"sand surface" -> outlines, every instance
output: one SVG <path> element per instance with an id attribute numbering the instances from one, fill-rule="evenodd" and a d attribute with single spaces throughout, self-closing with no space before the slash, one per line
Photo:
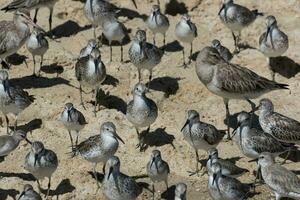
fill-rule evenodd
<path id="1" fill-rule="evenodd" d="M 121 144 L 117 153 L 121 160 L 121 171 L 131 176 L 142 177 L 146 172 L 146 165 L 150 157 L 151 151 L 156 148 L 160 150 L 164 159 L 169 163 L 171 171 L 169 182 L 170 187 L 169 196 L 171 200 L 175 183 L 184 182 L 188 184 L 188 199 L 192 200 L 201 199 L 210 199 L 207 189 L 207 175 L 200 177 L 194 176 L 190 177 L 187 172 L 195 168 L 195 154 L 192 148 L 184 141 L 180 130 L 185 120 L 187 109 L 194 109 L 199 111 L 203 121 L 214 124 L 218 129 L 225 129 L 225 109 L 221 98 L 211 94 L 200 82 L 195 74 L 194 63 L 184 70 L 181 66 L 182 62 L 182 53 L 174 34 L 174 28 L 181 15 L 169 16 L 171 26 L 167 34 L 167 52 L 159 66 L 155 68 L 153 76 L 152 89 L 148 96 L 157 102 L 159 109 L 159 117 L 151 129 L 151 134 L 147 137 L 149 145 L 145 152 L 140 152 L 136 149 L 137 139 L 134 128 L 126 119 L 124 114 L 127 102 L 132 98 L 131 91 L 137 80 L 137 70 L 128 62 L 120 64 L 120 51 L 118 46 L 113 48 L 113 62 L 109 63 L 109 47 L 105 45 L 101 48 L 102 59 L 110 76 L 101 89 L 107 94 L 101 97 L 101 109 L 95 118 L 92 112 L 93 107 L 91 103 L 86 103 L 87 110 L 83 110 L 80 106 L 78 86 L 74 73 L 75 59 L 78 55 L 80 50 L 93 35 L 91 27 L 85 17 L 82 9 L 84 5 L 83 1 L 60 0 L 55 7 L 53 21 L 54 32 L 59 42 L 50 41 L 50 48 L 45 56 L 42 77 L 37 79 L 31 77 L 33 64 L 31 56 L 25 48 L 20 49 L 18 53 L 27 57 L 28 69 L 23 62 L 18 62 L 10 69 L 10 77 L 13 83 L 22 87 L 36 98 L 35 102 L 19 116 L 19 128 L 34 129 L 32 135 L 28 134 L 29 140 L 41 140 L 46 147 L 55 151 L 59 159 L 59 166 L 52 179 L 51 193 L 50 199 L 104 199 L 101 190 L 96 193 L 96 184 L 90 173 L 92 165 L 79 157 L 71 159 L 69 154 L 70 150 L 70 143 L 68 134 L 58 119 L 66 102 L 73 102 L 76 107 L 85 114 L 88 124 L 80 135 L 80 141 L 98 133 L 100 125 L 107 120 L 116 123 L 118 134 L 125 140 L 125 145 Z M 300 0 L 283 0 L 238 0 L 237 2 L 253 9 L 257 9 L 276 16 L 280 27 L 288 34 L 290 41 L 290 47 L 285 54 L 285 62 L 279 65 L 280 75 L 276 76 L 277 81 L 289 84 L 291 91 L 276 91 L 264 96 L 273 99 L 276 110 L 294 118 L 300 120 L 299 100 L 299 76 L 300 46 L 297 41 L 300 33 Z M 223 44 L 233 50 L 233 43 L 231 32 L 222 24 L 217 15 L 221 2 L 217 0 L 187 0 L 185 4 L 198 28 L 198 37 L 194 43 L 194 48 L 197 52 L 216 38 L 221 40 Z M 30 150 L 30 146 L 22 142 L 18 149 L 6 158 L 4 162 L 0 163 L 0 199 L 10 199 L 22 190 L 24 184 L 31 183 L 37 190 L 37 185 L 32 176 L 23 169 L 24 157 Z M 126 10 L 125 16 L 119 18 L 130 31 L 131 38 L 138 28 L 145 29 L 145 25 L 142 19 L 142 15 L 148 15 L 151 7 L 156 1 L 137 0 L 139 6 L 138 13 L 129 0 L 111 1 Z M 237 56 L 232 61 L 253 70 L 262 76 L 270 77 L 265 57 L 255 49 L 246 49 Z M 239 166 L 248 168 L 250 172 L 239 179 L 243 182 L 249 183 L 255 179 L 251 172 L 257 168 L 255 163 L 248 163 L 248 159 L 241 154 L 236 146 L 229 142 L 222 142 L 219 146 L 221 158 L 233 158 Z M 265 23 L 264 18 L 259 18 L 248 28 L 243 31 L 242 36 L 243 41 L 247 41 L 252 47 L 257 47 L 259 35 L 265 30 Z M 235 114 L 243 110 L 249 111 L 250 107 L 247 102 L 239 101 L 230 101 L 230 108 L 233 115 L 231 125 L 235 126 Z M 268 199 L 273 198 L 269 189 L 265 186 L 259 186 L 253 199 Z M 48 9 L 42 9 L 38 16 L 38 23 L 48 31 Z M 299 163 L 289 162 L 284 166 L 299 173 Z M 151 199 L 151 193 L 145 188 L 139 199 Z M 0 12 L 0 20 L 8 20 L 12 19 L 12 14 Z M 144 186 L 151 183 L 148 178 L 138 178 L 137 182 L 144 182 Z M 130 43 L 124 45 L 125 60 L 128 60 L 128 51 Z M 165 184 L 157 184 L 157 191 L 165 192 Z M 92 98 L 92 94 L 88 94 L 84 96 L 85 102 L 90 102 Z M 206 159 L 206 152 L 199 151 L 201 159 Z M 0 7 L 5 5 L 11 0 L 1 0 Z M 158 44 L 162 45 L 162 37 L 158 35 L 157 40 Z M 148 41 L 152 41 L 152 34 L 148 31 Z M 103 165 L 99 164 L 97 170 L 101 173 Z M 47 187 L 47 181 L 43 180 L 43 188 Z M 143 73 L 145 83 L 147 80 L 147 73 Z M 5 128 L 0 128 L 1 134 L 5 134 Z M 186 46 L 186 52 L 189 52 L 189 46 Z M 102 33 L 98 28 L 97 33 Z"/>

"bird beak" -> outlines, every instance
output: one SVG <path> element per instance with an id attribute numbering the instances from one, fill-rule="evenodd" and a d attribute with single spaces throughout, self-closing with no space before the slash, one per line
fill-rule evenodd
<path id="1" fill-rule="evenodd" d="M 25 192 L 24 190 L 19 197 L 18 200 L 20 200 L 23 195 L 24 197 Z"/>
<path id="2" fill-rule="evenodd" d="M 71 112 L 68 108 L 67 113 L 68 117 L 68 121 L 71 121 L 71 113 L 69 112 Z"/>
<path id="3" fill-rule="evenodd" d="M 210 155 L 209 154 L 208 158 L 210 161 L 210 165 L 212 165 L 212 156 Z"/>
<path id="4" fill-rule="evenodd" d="M 219 16 L 221 12 L 225 7 L 225 4 L 224 3 L 218 13 Z"/>
<path id="5" fill-rule="evenodd" d="M 34 166 L 36 166 L 38 155 L 39 154 L 35 154 L 34 159 Z"/>
<path id="6" fill-rule="evenodd" d="M 188 20 L 187 23 L 190 29 L 191 31 L 192 29 L 192 25 L 190 20 Z"/>
<path id="7" fill-rule="evenodd" d="M 115 134 L 115 138 L 122 142 L 124 145 L 125 143 L 121 137 L 116 133 Z"/>
<path id="8" fill-rule="evenodd" d="M 42 32 L 46 33 L 46 31 L 42 30 L 44 29 L 40 27 L 40 26 L 33 22 L 33 20 L 29 17 L 27 18 L 26 19 L 28 23 L 29 24 L 38 29 Z"/>
<path id="9" fill-rule="evenodd" d="M 155 160 L 155 157 L 153 157 L 151 161 L 150 168 L 151 168 Z"/>
<path id="10" fill-rule="evenodd" d="M 242 123 L 238 122 L 237 127 L 232 131 L 232 135 L 231 138 L 235 135 L 238 128 L 239 128 L 241 124 Z"/>
<path id="11" fill-rule="evenodd" d="M 259 104 L 258 106 L 256 106 L 251 112 L 250 110 L 250 114 L 251 114 L 259 110 L 260 106 Z"/>
<path id="12" fill-rule="evenodd" d="M 190 120 L 188 118 L 181 130 L 181 133 L 186 126 L 187 125 L 189 124 Z"/>
<path id="13" fill-rule="evenodd" d="M 137 10 L 137 5 L 135 1 L 136 0 L 132 0 L 132 2 L 134 5 Z"/>
<path id="14" fill-rule="evenodd" d="M 111 166 L 109 169 L 108 179 L 109 179 L 111 174 L 113 170 L 113 168 Z"/>
<path id="15" fill-rule="evenodd" d="M 249 163 L 252 162 L 257 162 L 258 160 L 258 158 L 256 158 L 248 161 Z"/>
<path id="16" fill-rule="evenodd" d="M 25 141 L 31 145 L 33 143 L 26 137 L 25 136 Z"/>
<path id="17" fill-rule="evenodd" d="M 214 184 L 216 180 L 217 174 L 213 174 L 213 180 L 212 184 Z"/>

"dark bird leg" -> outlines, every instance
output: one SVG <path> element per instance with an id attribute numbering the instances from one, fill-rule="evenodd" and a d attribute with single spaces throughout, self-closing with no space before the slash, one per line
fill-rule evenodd
<path id="1" fill-rule="evenodd" d="M 86 109 L 83 102 L 82 90 L 81 83 L 79 87 L 80 95 L 81 104 L 84 109 L 85 111 Z"/>
<path id="2" fill-rule="evenodd" d="M 191 41 L 190 46 L 190 50 L 189 63 L 187 64 L 191 64 L 192 57 L 193 49 L 193 44 Z"/>
<path id="3" fill-rule="evenodd" d="M 275 81 L 275 73 L 272 68 L 271 66 L 270 59 L 271 58 L 267 57 L 267 61 L 271 76 L 272 80 Z"/>
<path id="4" fill-rule="evenodd" d="M 98 177 L 96 171 L 97 162 L 96 164 L 95 162 L 93 169 L 93 173 L 97 183 L 97 188 L 98 190 L 101 186 L 99 184 Z"/>
<path id="5" fill-rule="evenodd" d="M 74 148 L 72 135 L 71 136 L 71 132 L 72 131 L 68 130 L 69 136 L 71 141 L 71 145 L 72 149 Z"/>
<path id="6" fill-rule="evenodd" d="M 98 103 L 98 94 L 99 88 L 95 88 L 94 92 L 95 98 L 94 111 L 93 111 L 96 118 L 96 116 L 97 110 L 96 110 Z"/>
<path id="7" fill-rule="evenodd" d="M 231 140 L 230 131 L 230 125 L 229 127 L 230 119 L 229 104 L 229 100 L 224 98 L 223 100 L 225 105 L 226 112 L 226 116 L 227 130 L 227 140 Z"/>
<path id="8" fill-rule="evenodd" d="M 75 145 L 77 146 L 78 144 L 79 132 L 77 130 L 76 135 L 76 141 Z"/>
<path id="9" fill-rule="evenodd" d="M 6 114 L 5 116 L 7 128 L 7 133 L 9 136 L 9 120 Z"/>
<path id="10" fill-rule="evenodd" d="M 53 8 L 50 8 L 49 11 L 50 11 L 49 18 L 49 30 L 51 33 L 52 29 L 52 18 L 53 12 Z"/>
<path id="11" fill-rule="evenodd" d="M 120 43 L 121 45 L 120 49 L 121 51 L 121 62 L 123 63 L 124 62 L 123 57 L 123 47 L 122 43 Z"/>
<path id="12" fill-rule="evenodd" d="M 155 198 L 155 189 L 154 182 L 152 182 L 152 200 L 156 199 Z"/>
<path id="13" fill-rule="evenodd" d="M 166 42 L 166 34 L 164 34 L 163 37 L 163 45 L 165 48 Z"/>
<path id="14" fill-rule="evenodd" d="M 46 200 L 49 195 L 50 190 L 51 186 L 51 177 L 49 177 L 48 186 L 47 191 L 47 195 L 46 193 L 45 198 Z"/>
<path id="15" fill-rule="evenodd" d="M 109 42 L 110 50 L 110 62 L 112 62 L 112 50 L 111 41 Z"/>
<path id="16" fill-rule="evenodd" d="M 186 68 L 185 57 L 185 55 L 184 46 L 182 50 L 183 60 L 183 65 L 181 65 L 185 68 Z"/>
<path id="17" fill-rule="evenodd" d="M 156 34 L 154 32 L 153 39 L 153 44 L 156 45 L 156 39 L 155 41 L 156 37 Z"/>
<path id="18" fill-rule="evenodd" d="M 149 81 L 147 85 L 147 88 L 150 89 L 150 85 L 152 78 L 152 70 L 150 70 L 149 73 L 150 73 L 149 76 Z"/>
<path id="19" fill-rule="evenodd" d="M 43 55 L 41 56 L 40 67 L 38 71 L 38 74 L 36 75 L 40 76 L 41 69 L 43 65 L 43 61 L 44 57 Z"/>
<path id="20" fill-rule="evenodd" d="M 234 41 L 235 48 L 234 53 L 236 54 L 240 52 L 238 45 L 237 37 L 235 35 L 233 31 L 232 34 Z"/>
<path id="21" fill-rule="evenodd" d="M 36 62 L 34 54 L 33 57 L 33 61 L 34 65 L 33 68 L 33 72 L 32 76 L 35 76 Z"/>
<path id="22" fill-rule="evenodd" d="M 138 69 L 138 79 L 140 83 L 141 81 L 141 69 Z"/>
<path id="23" fill-rule="evenodd" d="M 35 13 L 33 21 L 35 22 L 33 23 L 37 23 L 37 16 L 39 9 L 38 7 L 36 10 L 35 8 Z"/>
<path id="24" fill-rule="evenodd" d="M 14 131 L 18 130 L 17 129 L 18 115 L 16 115 L 15 120 L 14 127 Z"/>

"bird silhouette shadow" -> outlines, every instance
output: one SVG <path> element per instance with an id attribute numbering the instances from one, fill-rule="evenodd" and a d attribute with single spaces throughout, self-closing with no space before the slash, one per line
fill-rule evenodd
<path id="1" fill-rule="evenodd" d="M 130 20 L 135 18 L 139 18 L 143 20 L 146 20 L 147 19 L 147 15 L 143 14 L 141 14 L 138 12 L 134 10 L 127 8 L 118 8 L 120 9 L 120 13 L 119 11 L 118 16 L 126 17 L 130 19 Z"/>
<path id="2" fill-rule="evenodd" d="M 290 58 L 286 56 L 280 56 L 278 57 L 270 58 L 270 63 L 269 63 L 271 68 L 274 72 L 279 74 L 284 77 L 289 79 L 293 77 L 300 72 L 300 65 Z"/>
<path id="3" fill-rule="evenodd" d="M 167 98 L 171 95 L 175 95 L 179 88 L 179 86 L 178 81 L 182 79 L 181 78 L 177 78 L 166 76 L 165 77 L 161 77 L 157 78 L 151 80 L 150 85 L 150 89 L 157 90 L 155 91 L 160 91 L 166 93 L 163 95 Z"/>
<path id="4" fill-rule="evenodd" d="M 290 170 L 297 175 L 300 175 L 300 170 Z"/>
<path id="5" fill-rule="evenodd" d="M 243 157 L 237 156 L 235 157 L 227 158 L 223 159 L 226 160 L 234 164 L 242 158 Z"/>
<path id="6" fill-rule="evenodd" d="M 18 130 L 22 130 L 26 132 L 32 132 L 34 130 L 41 128 L 42 122 L 42 120 L 40 119 L 34 119 L 29 122 L 23 125 L 16 126 L 18 127 L 16 129 Z M 12 126 L 8 127 L 12 130 L 15 128 Z"/>
<path id="7" fill-rule="evenodd" d="M 176 0 L 171 0 L 166 4 L 165 9 L 165 14 L 171 15 L 172 16 L 176 16 L 178 14 L 182 15 L 183 14 L 188 13 L 188 11 L 187 7 L 184 2 L 179 2 Z"/>
<path id="8" fill-rule="evenodd" d="M 127 106 L 126 102 L 121 98 L 113 95 L 110 95 L 108 91 L 108 93 L 106 93 L 102 90 L 99 90 L 97 97 L 99 105 L 101 105 L 108 109 L 114 109 L 123 113 L 124 114 L 126 114 L 126 110 Z M 93 104 L 96 102 L 92 101 L 90 102 Z"/>
<path id="9" fill-rule="evenodd" d="M 159 128 L 152 132 L 148 132 L 147 130 L 142 131 L 139 136 L 140 144 L 140 151 L 146 151 L 146 150 L 150 145 L 150 147 L 154 146 L 157 147 L 169 144 L 175 149 L 173 142 L 175 138 L 174 135 L 170 134 L 169 134 L 164 130 L 167 128 Z"/>
<path id="10" fill-rule="evenodd" d="M 294 162 L 299 162 L 300 160 L 300 153 L 299 149 L 294 149 L 296 150 L 292 150 L 287 158 L 287 160 Z M 281 157 L 283 159 L 285 159 L 288 154 L 288 152 L 284 153 L 278 156 Z"/>
<path id="11" fill-rule="evenodd" d="M 6 190 L 7 189 L 1 189 L 0 187 L 0 199 L 2 200 L 2 199 L 4 200 L 9 198 L 7 197 L 11 197 L 12 199 L 16 199 L 16 197 L 19 193 L 20 192 L 14 189 L 10 189 Z"/>
<path id="12" fill-rule="evenodd" d="M 64 194 L 73 192 L 76 188 L 70 183 L 70 179 L 63 179 L 56 188 L 55 190 L 51 190 L 50 188 L 49 195 L 50 196 L 57 196 L 57 200 L 59 195 L 63 195 Z M 41 189 L 41 191 L 43 194 L 47 194 L 47 189 Z"/>
<path id="13" fill-rule="evenodd" d="M 56 38 L 69 37 L 78 33 L 79 32 L 87 30 L 91 28 L 92 27 L 91 25 L 87 25 L 82 27 L 76 22 L 71 20 L 69 20 L 65 22 L 64 23 L 59 25 L 52 30 L 52 31 L 47 33 L 47 35 L 52 35 L 52 37 Z"/>
<path id="14" fill-rule="evenodd" d="M 103 182 L 104 178 L 105 175 L 98 172 L 96 172 L 97 179 L 96 178 L 93 172 L 91 171 L 87 172 L 92 176 L 93 179 L 97 180 L 101 183 Z"/>
<path id="15" fill-rule="evenodd" d="M 41 71 L 47 74 L 56 74 L 56 78 L 57 77 L 64 72 L 64 68 L 62 66 L 57 63 L 53 63 L 49 65 L 44 65 L 41 67 Z"/>
<path id="16" fill-rule="evenodd" d="M 168 43 L 163 46 L 162 49 L 164 49 L 164 51 L 169 52 L 176 52 L 181 51 L 183 50 L 183 46 L 181 46 L 179 42 L 176 40 L 173 41 Z"/>
<path id="17" fill-rule="evenodd" d="M 111 85 L 115 87 L 119 84 L 119 80 L 116 78 L 110 75 L 107 75 L 106 78 L 102 84 L 103 85 Z"/>
<path id="18" fill-rule="evenodd" d="M 200 51 L 195 51 L 197 52 L 193 52 L 191 56 L 191 60 L 196 61 L 198 55 Z"/>
<path id="19" fill-rule="evenodd" d="M 27 62 L 25 61 L 29 58 L 27 56 L 21 55 L 17 53 L 16 53 L 14 54 L 13 54 L 9 56 L 5 59 L 7 63 L 8 63 L 15 66 L 20 65 L 24 63 L 25 63 L 27 67 Z"/>
<path id="20" fill-rule="evenodd" d="M 12 177 L 16 177 L 26 181 L 34 181 L 36 180 L 34 176 L 32 174 L 26 173 L 19 173 L 7 172 L 9 173 L 5 172 L 0 172 L 0 177 L 8 177 L 6 178 Z"/>

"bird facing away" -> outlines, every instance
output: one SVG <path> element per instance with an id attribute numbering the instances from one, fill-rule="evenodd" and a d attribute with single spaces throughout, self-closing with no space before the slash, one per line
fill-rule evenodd
<path id="1" fill-rule="evenodd" d="M 26 184 L 25 186 L 24 184 L 24 188 L 23 191 L 19 197 L 18 200 L 42 200 L 42 197 L 33 189 L 32 185 L 28 184 Z"/>
<path id="2" fill-rule="evenodd" d="M 233 57 L 233 56 L 230 51 L 229 49 L 224 46 L 223 47 L 219 40 L 216 39 L 212 41 L 212 47 L 213 47 L 218 51 L 220 55 L 225 61 L 229 62 Z"/>
<path id="3" fill-rule="evenodd" d="M 186 200 L 187 186 L 185 183 L 179 183 L 176 185 L 175 192 L 175 196 L 174 200 Z"/>
<path id="4" fill-rule="evenodd" d="M 5 116 L 6 121 L 7 125 L 7 133 L 9 133 L 9 120 L 7 116 L 7 114 L 12 113 L 15 117 L 14 131 L 16 131 L 17 125 L 18 115 L 25 109 L 32 104 L 34 98 L 25 91 L 18 87 L 13 87 L 15 86 L 10 85 L 8 77 L 9 77 L 8 72 L 4 70 L 0 70 L 0 109 Z"/>
<path id="5" fill-rule="evenodd" d="M 15 10 L 14 16 L 12 21 L 0 21 L 0 60 L 3 66 L 9 67 L 5 60 L 7 57 L 15 53 L 23 46 L 30 35 L 30 26 L 41 28 L 35 24 L 30 17 L 30 13 L 28 10 L 24 9 L 20 9 L 16 11 Z"/>
<path id="6" fill-rule="evenodd" d="M 285 143 L 294 143 L 298 145 L 300 144 L 300 123 L 297 121 L 274 111 L 274 107 L 272 101 L 268 99 L 264 98 L 266 99 L 261 99 L 258 108 L 260 112 L 259 115 L 259 121 L 260 125 L 264 131 L 265 132 L 271 135 L 278 140 Z"/>
<path id="7" fill-rule="evenodd" d="M 266 18 L 266 22 L 267 30 L 260 36 L 259 41 L 259 48 L 262 53 L 267 57 L 268 62 L 270 71 L 271 71 L 272 80 L 275 80 L 275 73 L 272 69 L 270 65 L 270 58 L 272 57 L 276 57 L 280 56 L 286 52 L 289 46 L 289 42 L 288 37 L 285 33 L 280 30 L 277 24 L 277 19 L 273 16 L 269 16 Z"/>
<path id="8" fill-rule="evenodd" d="M 79 58 L 85 57 L 90 55 L 93 49 L 97 48 L 98 50 L 100 47 L 100 41 L 98 41 L 94 39 L 90 39 L 89 41 L 88 39 L 88 42 L 86 46 L 81 49 Z"/>
<path id="9" fill-rule="evenodd" d="M 104 21 L 102 25 L 103 30 L 103 34 L 108 41 L 109 42 L 110 50 L 110 62 L 112 62 L 112 43 L 113 41 L 117 41 L 120 45 L 121 55 L 120 61 L 123 62 L 123 40 L 125 37 L 127 33 L 126 28 L 123 23 L 119 22 L 117 18 L 113 15 L 109 15 Z"/>
<path id="10" fill-rule="evenodd" d="M 233 139 L 243 154 L 250 158 L 257 159 L 261 153 L 266 152 L 271 153 L 274 157 L 292 150 L 293 147 L 285 146 L 279 141 L 269 134 L 257 129 L 252 127 L 250 114 L 246 112 L 242 112 L 237 116 L 238 126 L 233 137 Z"/>
<path id="11" fill-rule="evenodd" d="M 218 14 L 223 24 L 232 31 L 232 35 L 234 40 L 235 49 L 235 53 L 237 53 L 241 50 L 239 49 L 240 43 L 241 31 L 248 26 L 253 23 L 258 16 L 263 16 L 263 13 L 258 12 L 258 10 L 250 10 L 247 8 L 243 6 L 236 4 L 235 4 L 233 0 L 223 0 L 223 3 L 221 9 L 220 9 Z"/>
<path id="12" fill-rule="evenodd" d="M 191 63 L 191 59 L 193 51 L 193 40 L 198 36 L 197 29 L 196 25 L 192 22 L 190 17 L 188 14 L 184 14 L 181 19 L 179 23 L 176 25 L 175 32 L 176 37 L 178 38 L 180 42 L 186 43 L 190 44 L 190 51 L 189 64 Z M 183 56 L 183 66 L 186 67 L 184 46 L 182 50 Z"/>
<path id="13" fill-rule="evenodd" d="M 153 68 L 161 62 L 161 59 L 163 55 L 163 51 L 162 51 L 156 46 L 152 44 L 146 42 L 146 32 L 143 30 L 138 30 L 135 35 L 128 53 L 129 53 L 129 57 L 134 66 L 137 67 L 138 73 L 139 82 L 141 82 L 141 71 L 144 70 L 149 70 L 150 73 L 148 87 L 152 79 L 152 72 Z"/>
<path id="14" fill-rule="evenodd" d="M 238 180 L 236 179 L 222 174 L 222 168 L 220 164 L 215 162 L 212 166 L 212 172 L 209 176 L 208 185 L 208 189 L 209 193 L 213 200 L 238 200 L 247 199 L 247 197 L 250 193 L 250 191 L 251 187 L 249 185 L 242 183 Z"/>
<path id="15" fill-rule="evenodd" d="M 66 103 L 65 106 L 64 110 L 61 114 L 60 120 L 68 131 L 71 142 L 71 146 L 73 150 L 73 146 L 74 148 L 73 139 L 71 133 L 71 131 L 75 131 L 76 133 L 76 140 L 75 144 L 76 146 L 78 145 L 78 141 L 79 133 L 85 126 L 87 123 L 83 114 L 74 107 L 72 103 Z"/>
<path id="16" fill-rule="evenodd" d="M 29 144 L 30 142 L 27 138 L 27 133 L 21 130 L 16 130 L 11 136 L 9 135 L 1 135 L 0 138 L 0 157 L 5 156 L 6 156 L 16 149 L 19 145 L 20 142 L 25 139 Z"/>
<path id="17" fill-rule="evenodd" d="M 103 182 L 103 193 L 106 198 L 110 200 L 135 200 L 141 194 L 142 190 L 142 188 L 136 183 L 134 179 L 120 172 L 120 161 L 118 157 L 114 156 L 113 156 L 107 161 L 106 166 L 106 171 Z"/>
<path id="18" fill-rule="evenodd" d="M 264 94 L 274 90 L 284 89 L 288 89 L 288 85 L 279 83 L 272 81 L 260 76 L 254 72 L 246 68 L 236 64 L 232 64 L 227 62 L 223 59 L 215 48 L 211 47 L 205 47 L 198 54 L 195 67 L 196 67 L 196 72 L 199 79 L 206 87 L 210 92 L 223 98 L 226 110 L 227 129 L 228 135 L 228 139 L 230 139 L 229 128 L 229 118 L 230 114 L 228 104 L 230 99 L 242 99 L 247 101 L 252 106 L 252 112 L 255 108 L 255 104 L 249 99 L 254 99 L 259 97 Z"/>
<path id="19" fill-rule="evenodd" d="M 47 7 L 49 10 L 49 20 L 48 18 L 49 24 L 49 30 L 52 31 L 52 20 L 53 10 L 55 5 L 58 0 L 13 0 L 12 2 L 5 7 L 0 10 L 4 10 L 5 12 L 9 11 L 13 11 L 25 8 L 29 10 L 35 9 L 34 22 L 35 24 L 37 21 L 37 15 L 40 8 Z"/>
<path id="20" fill-rule="evenodd" d="M 147 164 L 147 173 L 152 182 L 152 194 L 153 200 L 155 199 L 155 185 L 154 187 L 155 182 L 160 182 L 164 181 L 167 189 L 168 191 L 168 176 L 170 172 L 169 166 L 167 162 L 163 160 L 161 156 L 161 152 L 158 150 L 153 150 L 152 152 L 150 161 Z"/>
<path id="21" fill-rule="evenodd" d="M 39 181 L 45 178 L 46 177 L 49 179 L 47 192 L 45 196 L 46 200 L 49 195 L 49 193 L 51 186 L 51 179 L 52 175 L 56 170 L 58 166 L 58 159 L 56 153 L 51 150 L 45 148 L 42 142 L 36 141 L 32 143 L 31 151 L 26 155 L 25 162 L 25 169 L 29 172 L 36 178 L 38 185 L 39 191 L 41 192 L 42 190 Z"/>
<path id="22" fill-rule="evenodd" d="M 31 54 L 32 54 L 34 66 L 33 71 L 33 76 L 36 76 L 36 70 L 35 72 L 36 66 L 36 61 L 35 56 L 40 56 L 41 58 L 40 63 L 40 67 L 38 71 L 37 76 L 40 76 L 41 66 L 42 68 L 44 55 L 46 53 L 49 48 L 49 45 L 47 40 L 45 37 L 45 33 L 37 28 L 34 28 L 31 34 L 26 43 L 26 47 Z"/>
<path id="23" fill-rule="evenodd" d="M 80 58 L 78 60 L 75 66 L 75 74 L 78 81 L 80 85 L 79 87 L 81 103 L 81 104 L 85 110 L 86 109 L 83 102 L 82 95 L 82 86 L 86 86 L 93 89 L 95 98 L 94 111 L 93 111 L 96 117 L 96 108 L 98 104 L 98 93 L 102 83 L 103 83 L 106 77 L 106 68 L 104 64 L 101 60 L 101 56 L 100 52 L 98 48 L 93 48 L 91 52 L 88 56 Z"/>
<path id="24" fill-rule="evenodd" d="M 297 176 L 297 175 L 280 165 L 276 163 L 275 162 L 273 157 L 268 153 L 262 153 L 259 157 L 258 163 L 262 174 L 263 179 L 265 182 L 269 187 L 275 194 L 276 200 L 280 200 L 282 198 L 286 197 L 295 199 L 299 199 L 300 197 L 300 180 Z"/>
<path id="25" fill-rule="evenodd" d="M 133 92 L 133 100 L 130 101 L 127 106 L 126 117 L 129 122 L 135 127 L 137 135 L 138 135 L 139 142 L 138 146 L 142 149 L 143 145 L 140 136 L 139 129 L 141 128 L 148 127 L 147 131 L 149 134 L 151 124 L 155 122 L 158 115 L 158 109 L 156 103 L 151 99 L 146 96 L 146 92 L 148 91 L 145 85 L 141 83 L 139 83 L 135 85 Z"/>
<path id="26" fill-rule="evenodd" d="M 194 148 L 196 155 L 196 170 L 195 172 L 191 172 L 190 175 L 198 174 L 198 172 L 203 168 L 202 164 L 200 170 L 198 164 L 199 163 L 199 159 L 198 150 L 201 149 L 207 152 L 210 148 L 215 147 L 218 145 L 224 136 L 224 133 L 217 130 L 213 125 L 200 121 L 200 116 L 198 112 L 194 110 L 189 110 L 187 113 L 187 119 L 184 125 L 181 130 L 185 140 Z"/>
<path id="27" fill-rule="evenodd" d="M 215 162 L 216 163 L 220 164 L 221 168 L 221 172 L 223 175 L 235 178 L 237 178 L 248 172 L 249 172 L 249 170 L 236 166 L 235 164 L 230 161 L 225 159 L 219 158 L 217 148 L 214 148 L 214 147 L 208 150 L 209 157 L 206 167 L 209 175 L 210 174 L 212 173 L 212 166 Z"/>
<path id="28" fill-rule="evenodd" d="M 97 178 L 96 167 L 99 162 L 103 162 L 103 171 L 104 173 L 105 164 L 109 158 L 115 154 L 118 149 L 119 145 L 119 139 L 124 145 L 124 142 L 117 133 L 115 125 L 111 122 L 106 122 L 101 125 L 100 130 L 100 134 L 93 136 L 90 137 L 86 140 L 77 145 L 73 148 L 73 157 L 77 155 L 79 155 L 85 159 L 86 160 L 94 164 L 93 171 L 95 177 L 97 182 L 97 187 L 100 188 L 100 186 Z"/>
<path id="29" fill-rule="evenodd" d="M 155 38 L 157 33 L 162 34 L 163 36 L 163 44 L 165 47 L 165 43 L 166 33 L 170 25 L 169 22 L 168 18 L 163 14 L 161 13 L 159 5 L 153 5 L 152 7 L 150 16 L 147 18 L 146 23 L 147 27 L 152 31 L 153 35 L 153 44 L 155 45 L 156 43 Z"/>

